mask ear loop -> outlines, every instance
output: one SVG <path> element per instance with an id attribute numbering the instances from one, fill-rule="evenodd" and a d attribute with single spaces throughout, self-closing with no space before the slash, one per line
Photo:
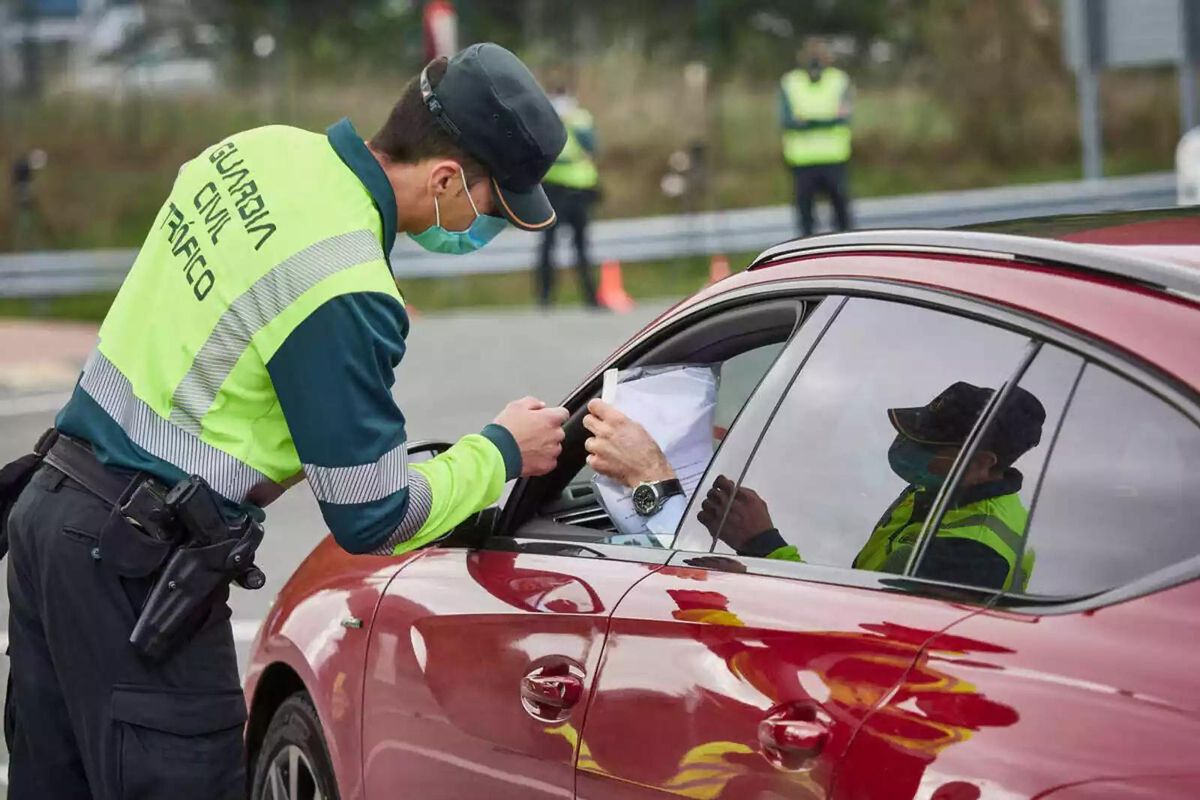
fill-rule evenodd
<path id="1" fill-rule="evenodd" d="M 460 175 L 464 189 L 468 197 L 469 202 L 477 218 L 484 215 L 481 215 L 476 206 L 470 193 L 470 188 L 465 177 L 465 172 L 461 164 L 459 165 Z"/>

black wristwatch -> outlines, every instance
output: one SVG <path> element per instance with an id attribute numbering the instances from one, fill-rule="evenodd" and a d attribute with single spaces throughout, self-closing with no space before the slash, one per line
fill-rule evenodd
<path id="1" fill-rule="evenodd" d="M 675 478 L 656 482 L 644 482 L 635 487 L 632 494 L 632 501 L 635 511 L 640 515 L 646 517 L 652 516 L 660 510 L 669 497 L 684 494 L 681 482 Z"/>

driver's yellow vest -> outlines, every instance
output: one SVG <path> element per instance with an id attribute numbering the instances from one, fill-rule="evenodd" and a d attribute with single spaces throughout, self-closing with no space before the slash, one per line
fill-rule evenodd
<path id="1" fill-rule="evenodd" d="M 1016 493 L 984 499 L 946 510 L 934 535 L 938 539 L 969 539 L 984 545 L 1002 557 L 1008 565 L 1008 572 L 1002 588 L 1006 591 L 1015 587 L 1025 591 L 1037 557 L 1024 541 L 1028 514 Z M 915 545 L 925 525 L 925 517 L 913 518 L 918 491 L 910 489 L 892 506 L 853 561 L 853 568 L 880 572 L 885 570 L 890 555 L 900 547 Z M 796 545 L 786 545 L 775 550 L 766 557 L 780 560 L 803 561 Z"/>
<path id="2" fill-rule="evenodd" d="M 851 129 L 847 122 L 838 122 L 843 101 L 850 84 L 848 74 L 836 68 L 828 67 L 823 70 L 819 80 L 813 81 L 806 70 L 798 69 L 789 72 L 781 79 L 781 87 L 796 121 L 815 123 L 812 127 L 799 130 L 785 129 L 782 138 L 783 153 L 788 164 L 794 167 L 842 163 L 849 160 L 851 153 Z"/>
<path id="3" fill-rule="evenodd" d="M 1008 590 L 1015 586 L 1022 590 L 1026 589 L 1035 561 L 1034 551 L 1025 546 L 1024 539 L 1028 515 L 1017 494 L 1012 493 L 946 509 L 935 534 L 938 539 L 967 539 L 979 542 L 1002 557 L 1008 565 L 1008 573 L 1002 589 Z M 925 523 L 925 518 L 913 520 L 913 513 L 917 492 L 910 490 L 903 495 L 884 522 L 874 529 L 868 541 L 855 558 L 854 568 L 882 572 L 890 554 L 900 546 L 915 545 Z"/>
<path id="4" fill-rule="evenodd" d="M 298 324 L 332 297 L 355 292 L 380 292 L 400 299 L 382 247 L 382 223 L 369 191 L 337 155 L 326 136 L 283 126 L 270 126 L 235 134 L 184 165 L 102 327 L 98 347 L 86 367 L 80 385 L 115 420 L 134 443 L 187 474 L 199 474 L 232 502 L 271 497 L 303 471 L 267 370 L 266 363 Z M 171 320 L 169 328 L 157 323 L 149 336 L 146 319 Z"/>

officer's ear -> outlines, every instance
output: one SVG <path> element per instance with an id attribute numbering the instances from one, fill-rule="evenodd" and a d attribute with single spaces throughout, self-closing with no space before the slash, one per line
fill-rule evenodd
<path id="1" fill-rule="evenodd" d="M 430 193 L 436 196 L 454 195 L 461 192 L 463 188 L 462 181 L 462 173 L 458 163 L 449 159 L 433 161 L 428 181 L 428 186 Z"/>

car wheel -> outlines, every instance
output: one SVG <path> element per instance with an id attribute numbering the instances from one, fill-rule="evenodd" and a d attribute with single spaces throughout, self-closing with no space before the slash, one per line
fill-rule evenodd
<path id="1" fill-rule="evenodd" d="M 253 800 L 339 800 L 331 762 L 326 749 L 318 716 L 310 698 L 305 693 L 296 693 L 283 702 L 272 717 L 255 765 L 251 796 Z"/>

